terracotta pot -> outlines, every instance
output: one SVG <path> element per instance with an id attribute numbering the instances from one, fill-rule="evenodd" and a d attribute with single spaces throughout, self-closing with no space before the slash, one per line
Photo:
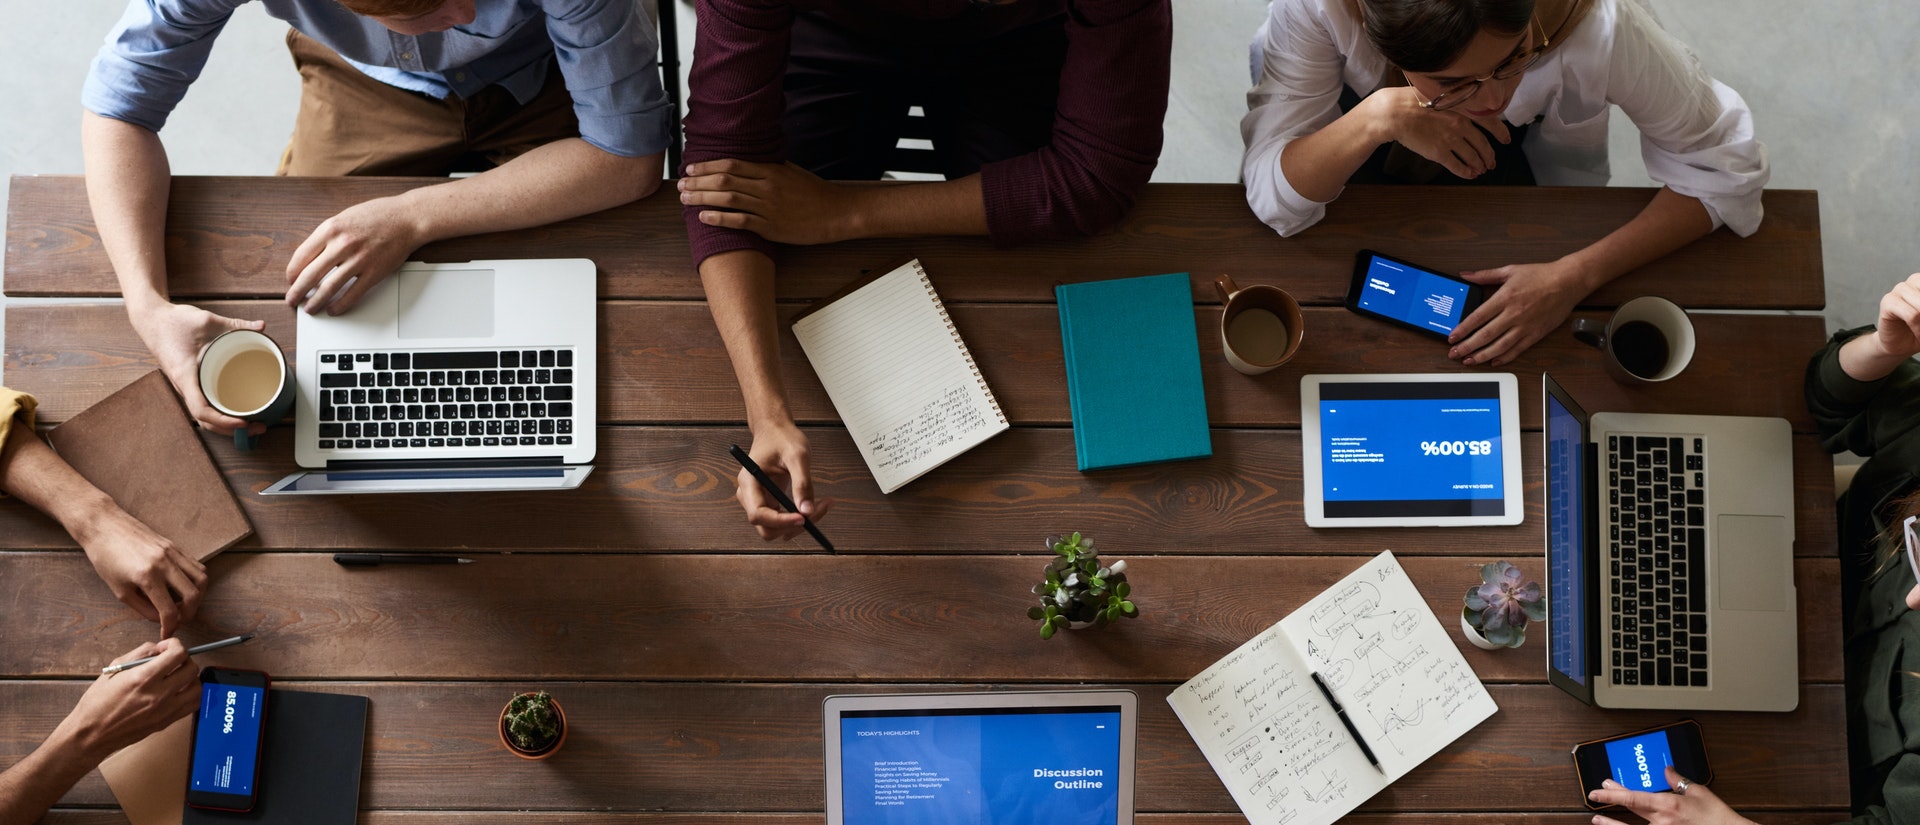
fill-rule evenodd
<path id="1" fill-rule="evenodd" d="M 559 751 L 566 741 L 568 728 L 564 710 L 556 698 L 551 703 L 559 722 L 559 734 L 555 741 L 542 750 L 530 753 L 519 748 L 512 742 L 507 733 L 507 707 L 504 705 L 498 721 L 498 732 L 501 743 L 509 752 L 518 757 L 529 760 L 543 760 L 550 757 Z M 522 696 L 531 694 L 523 692 Z"/>

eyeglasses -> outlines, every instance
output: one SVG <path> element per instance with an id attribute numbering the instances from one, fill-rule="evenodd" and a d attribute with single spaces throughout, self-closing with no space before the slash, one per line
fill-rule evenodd
<path id="1" fill-rule="evenodd" d="M 1490 80 L 1505 80 L 1521 75 L 1537 64 L 1552 43 L 1556 42 L 1578 10 L 1578 2 L 1569 9 L 1567 17 L 1552 35 L 1546 35 L 1537 18 L 1530 19 L 1531 28 L 1541 33 L 1541 40 L 1534 46 L 1511 56 L 1487 75 L 1454 85 L 1432 98 L 1421 103 L 1422 107 L 1435 110 L 1447 110 L 1465 103 L 1481 89 L 1484 83 Z"/>
<path id="2" fill-rule="evenodd" d="M 1916 520 L 1920 519 L 1920 515 L 1907 517 L 1903 523 L 1903 529 L 1907 559 L 1915 575 L 1916 581 L 1920 581 L 1920 559 L 1916 559 L 1915 550 L 1916 541 L 1914 525 Z"/>

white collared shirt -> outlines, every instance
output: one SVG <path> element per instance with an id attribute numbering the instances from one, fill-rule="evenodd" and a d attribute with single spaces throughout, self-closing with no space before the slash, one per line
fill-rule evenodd
<path id="1" fill-rule="evenodd" d="M 1522 144 L 1537 182 L 1542 185 L 1605 185 L 1610 177 L 1607 149 L 1609 104 L 1618 105 L 1638 127 L 1648 175 L 1677 193 L 1701 200 L 1715 223 L 1746 237 L 1756 230 L 1762 216 L 1761 191 L 1770 177 L 1764 145 L 1755 139 L 1750 109 L 1737 92 L 1709 76 L 1689 49 L 1666 32 L 1644 0 L 1587 0 L 1593 8 L 1523 77 L 1503 116 L 1508 123 L 1533 124 Z M 1285 146 L 1295 138 L 1315 133 L 1341 116 L 1338 103 L 1343 84 L 1365 96 L 1385 86 L 1392 67 L 1368 40 L 1344 0 L 1270 0 L 1270 12 L 1250 46 L 1255 87 L 1248 93 L 1249 112 L 1240 123 L 1246 149 L 1242 169 L 1249 204 L 1261 219 L 1285 237 L 1315 225 L 1325 215 L 1325 204 L 1303 196 L 1284 178 L 1280 160 Z"/>

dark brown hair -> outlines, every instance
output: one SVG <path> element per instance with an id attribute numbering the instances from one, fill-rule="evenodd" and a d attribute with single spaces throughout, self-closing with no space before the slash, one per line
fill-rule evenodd
<path id="1" fill-rule="evenodd" d="M 357 14 L 365 16 L 390 17 L 411 17 L 431 13 L 443 5 L 446 0 L 338 0 L 340 5 Z"/>
<path id="2" fill-rule="evenodd" d="M 1526 31 L 1535 9 L 1535 0 L 1359 0 L 1364 29 L 1369 40 L 1391 64 L 1403 70 L 1422 73 L 1441 71 L 1454 62 L 1482 30 L 1506 36 L 1518 36 Z"/>

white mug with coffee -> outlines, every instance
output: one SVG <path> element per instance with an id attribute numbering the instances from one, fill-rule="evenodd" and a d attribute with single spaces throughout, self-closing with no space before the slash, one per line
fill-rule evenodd
<path id="1" fill-rule="evenodd" d="M 217 337 L 201 353 L 198 373 L 203 394 L 211 405 L 222 413 L 250 422 L 274 423 L 284 419 L 292 409 L 295 398 L 293 375 L 278 344 L 262 333 L 250 330 L 232 330 Z M 242 427 L 234 431 L 235 448 L 251 451 L 259 439 Z"/>
<path id="2" fill-rule="evenodd" d="M 1653 296 L 1642 296 L 1623 303 L 1604 324 L 1590 319 L 1576 319 L 1573 332 L 1577 339 L 1602 351 L 1610 374 L 1624 383 L 1635 384 L 1664 382 L 1679 374 L 1690 362 L 1697 344 L 1694 329 L 1685 311 L 1669 300 Z"/>

